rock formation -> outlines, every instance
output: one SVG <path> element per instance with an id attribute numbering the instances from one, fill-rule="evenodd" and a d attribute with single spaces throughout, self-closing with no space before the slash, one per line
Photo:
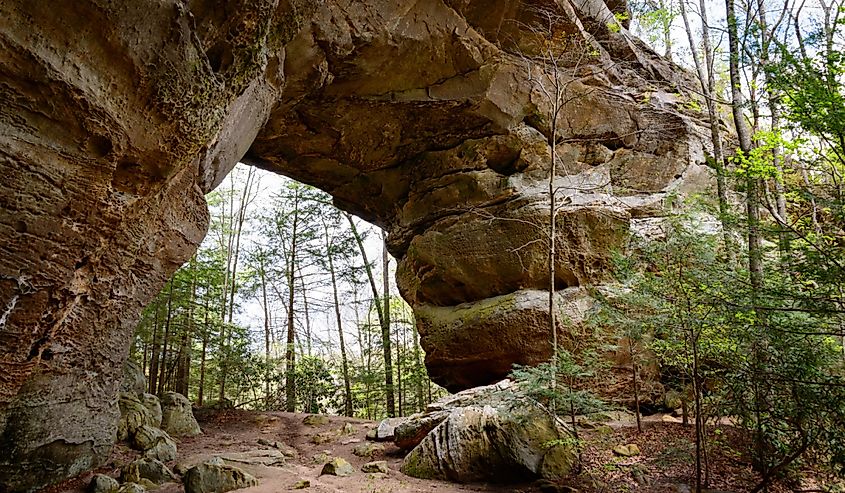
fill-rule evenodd
<path id="1" fill-rule="evenodd" d="M 403 473 L 419 478 L 471 482 L 485 481 L 516 482 L 532 478 L 541 478 L 554 481 L 564 478 L 574 470 L 577 462 L 572 432 L 562 421 L 534 400 L 520 393 L 516 385 L 507 379 L 496 384 L 462 391 L 430 405 L 426 412 L 407 417 L 396 427 L 395 444 L 402 449 L 409 450 L 401 469 Z"/>
<path id="2" fill-rule="evenodd" d="M 668 193 L 693 184 L 703 175 L 702 127 L 688 102 L 685 76 L 632 38 L 612 15 L 626 7 L 618 0 L 433 0 L 428 2 L 261 0 L 78 1 L 59 5 L 41 0 L 12 0 L 0 3 L 0 211 L 0 451 L 0 491 L 26 491 L 91 468 L 105 460 L 116 435 L 118 383 L 137 315 L 179 265 L 190 257 L 206 231 L 208 216 L 204 198 L 239 160 L 313 184 L 330 192 L 339 206 L 387 228 L 391 253 L 399 259 L 399 290 L 416 310 L 430 375 L 451 390 L 496 381 L 515 363 L 536 363 L 549 355 L 540 290 L 548 285 L 542 229 L 549 207 L 545 191 L 551 153 L 550 103 L 535 84 L 551 75 L 527 58 L 538 56 L 538 31 L 566 53 L 566 99 L 555 125 L 560 163 L 555 181 L 564 207 L 558 214 L 557 298 L 567 304 L 579 303 L 579 287 L 603 279 L 610 250 L 620 246 L 633 221 L 659 212 Z M 537 8 L 554 12 L 551 25 Z"/>

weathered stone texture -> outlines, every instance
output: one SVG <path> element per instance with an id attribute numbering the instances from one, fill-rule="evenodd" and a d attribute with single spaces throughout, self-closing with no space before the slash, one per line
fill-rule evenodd
<path id="1" fill-rule="evenodd" d="M 192 255 L 206 230 L 208 218 L 204 195 L 221 181 L 239 159 L 326 189 L 338 205 L 388 229 L 391 252 L 400 259 L 400 288 L 428 327 L 420 341 L 433 355 L 427 361 L 437 380 L 453 389 L 492 381 L 519 358 L 517 347 L 537 361 L 550 351 L 545 338 L 521 336 L 538 333 L 543 310 L 536 303 L 502 313 L 520 325 L 508 324 L 500 339 L 492 335 L 505 319 L 477 318 L 471 325 L 454 323 L 454 314 L 480 303 L 544 287 L 543 246 L 534 240 L 549 204 L 544 196 L 551 154 L 549 104 L 530 81 L 528 67 L 520 55 L 535 53 L 539 41 L 526 26 L 538 26 L 537 6 L 555 8 L 563 21 L 552 27 L 557 39 L 567 39 L 569 93 L 556 129 L 560 162 L 556 183 L 562 204 L 557 280 L 560 289 L 601 281 L 607 264 L 607 254 L 620 246 L 630 218 L 660 214 L 664 196 L 700 179 L 706 133 L 696 116 L 683 108 L 690 95 L 685 74 L 663 61 L 622 29 L 611 29 L 612 11 L 624 10 L 624 1 L 433 0 L 427 1 L 180 0 L 107 2 L 100 0 L 57 3 L 42 0 L 12 0 L 0 3 L 0 490 L 28 491 L 103 463 L 117 434 L 117 395 L 122 363 L 140 311 L 175 270 Z M 458 343 L 480 333 L 471 355 Z M 549 77 L 533 63 L 530 80 Z"/>

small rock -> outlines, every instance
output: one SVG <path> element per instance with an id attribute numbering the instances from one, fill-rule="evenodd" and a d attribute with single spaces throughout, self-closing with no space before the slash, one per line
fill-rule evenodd
<path id="1" fill-rule="evenodd" d="M 377 455 L 383 455 L 385 450 L 383 445 L 374 443 L 362 443 L 354 447 L 352 453 L 359 457 L 366 457 L 371 458 Z"/>
<path id="2" fill-rule="evenodd" d="M 258 479 L 238 468 L 208 461 L 190 468 L 185 474 L 183 481 L 185 488 L 185 493 L 222 493 L 234 490 L 258 485 Z"/>
<path id="3" fill-rule="evenodd" d="M 331 442 L 335 440 L 339 437 L 337 430 L 332 430 L 318 433 L 312 436 L 310 440 L 313 443 L 318 445 L 327 443 Z"/>
<path id="4" fill-rule="evenodd" d="M 288 445 L 283 442 L 277 441 L 270 441 L 261 437 L 257 442 L 260 445 L 272 447 L 280 451 L 285 456 L 289 458 L 295 458 L 299 456 L 298 451 L 294 448 Z"/>
<path id="5" fill-rule="evenodd" d="M 254 450 L 236 453 L 229 453 L 220 456 L 224 461 L 241 463 L 250 465 L 277 466 L 282 466 L 286 463 L 286 458 L 280 450 L 273 448 L 272 449 Z"/>
<path id="6" fill-rule="evenodd" d="M 389 469 L 386 461 L 373 461 L 365 464 L 361 467 L 362 472 L 369 473 L 380 473 L 387 474 L 389 471 Z"/>
<path id="7" fill-rule="evenodd" d="M 661 416 L 661 420 L 662 422 L 671 423 L 682 423 L 682 420 L 679 419 L 672 416 L 668 414 Z"/>
<path id="8" fill-rule="evenodd" d="M 355 427 L 350 423 L 346 423 L 340 430 L 341 434 L 346 435 L 353 435 L 357 433 L 357 431 Z"/>
<path id="9" fill-rule="evenodd" d="M 375 435 L 373 439 L 376 441 L 391 441 L 394 439 L 395 429 L 398 425 L 404 421 L 402 418 L 386 418 L 380 422 L 375 431 Z"/>
<path id="10" fill-rule="evenodd" d="M 378 429 L 376 428 L 372 428 L 367 432 L 366 437 L 367 440 L 376 440 L 378 436 Z"/>
<path id="11" fill-rule="evenodd" d="M 325 450 L 311 456 L 314 463 L 326 463 L 332 459 L 331 452 L 327 450 Z"/>
<path id="12" fill-rule="evenodd" d="M 342 477 L 348 476 L 354 474 L 354 468 L 344 458 L 335 457 L 324 465 L 321 471 L 321 475 L 332 475 Z"/>
<path id="13" fill-rule="evenodd" d="M 130 483 L 125 483 L 118 488 L 118 493 L 145 493 L 146 491 L 144 487 L 137 483 L 129 482 Z"/>
<path id="14" fill-rule="evenodd" d="M 309 488 L 311 485 L 309 480 L 300 480 L 298 481 L 292 485 L 291 489 L 295 490 Z"/>
<path id="15" fill-rule="evenodd" d="M 161 401 L 162 413 L 161 428 L 173 436 L 194 436 L 200 434 L 201 430 L 193 414 L 191 403 L 185 396 L 175 392 L 166 392 L 162 397 Z"/>
<path id="16" fill-rule="evenodd" d="M 613 453 L 620 456 L 627 457 L 632 457 L 640 454 L 640 448 L 635 444 L 627 444 L 623 445 L 619 445 L 613 448 Z"/>
<path id="17" fill-rule="evenodd" d="M 598 434 L 604 436 L 611 435 L 615 432 L 611 426 L 604 424 L 606 425 L 601 425 L 597 427 L 594 431 Z"/>
<path id="18" fill-rule="evenodd" d="M 176 445 L 172 438 L 164 431 L 150 426 L 145 425 L 138 428 L 132 437 L 132 445 L 139 450 L 143 451 L 145 457 L 153 458 L 165 462 L 175 460 L 176 456 Z"/>
<path id="19" fill-rule="evenodd" d="M 87 488 L 88 493 L 116 493 L 120 486 L 117 480 L 109 476 L 102 474 L 95 474 L 92 478 Z"/>
<path id="20" fill-rule="evenodd" d="M 329 423 L 329 418 L 324 415 L 309 415 L 304 418 L 303 421 L 304 424 L 310 426 L 321 426 L 325 425 Z"/>
<path id="21" fill-rule="evenodd" d="M 630 471 L 631 476 L 638 485 L 643 486 L 647 486 L 650 482 L 648 475 L 649 471 L 648 468 L 641 464 L 635 464 L 631 466 Z"/>
<path id="22" fill-rule="evenodd" d="M 404 450 L 410 450 L 417 446 L 426 436 L 430 432 L 449 416 L 449 411 L 440 411 L 430 415 L 413 415 L 406 418 L 402 423 L 397 425 L 394 430 L 394 443 L 400 448 Z"/>
<path id="23" fill-rule="evenodd" d="M 160 484 L 178 479 L 176 477 L 165 464 L 158 460 L 151 458 L 140 458 L 123 467 L 120 476 L 121 482 L 132 482 L 141 484 L 141 479 L 146 479 L 150 481 L 154 484 Z"/>

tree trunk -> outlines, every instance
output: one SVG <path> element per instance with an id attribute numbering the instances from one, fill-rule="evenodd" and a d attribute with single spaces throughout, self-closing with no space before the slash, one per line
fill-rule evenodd
<path id="1" fill-rule="evenodd" d="M 198 393 L 198 405 L 202 407 L 203 403 L 205 382 L 206 361 L 209 330 L 209 301 L 207 297 L 205 301 L 204 326 L 204 330 L 202 338 L 199 384 Z"/>
<path id="2" fill-rule="evenodd" d="M 344 414 L 347 416 L 353 416 L 352 404 L 351 385 L 349 376 L 348 365 L 340 306 L 336 276 L 334 265 L 332 246 L 328 234 L 328 227 L 325 228 L 326 236 L 327 256 L 331 280 L 335 314 L 338 331 L 342 366 L 342 374 L 344 381 Z"/>
<path id="3" fill-rule="evenodd" d="M 160 307 L 159 300 L 155 299 L 155 309 L 152 344 L 150 360 L 150 366 L 148 378 L 148 392 L 152 394 L 156 393 L 158 379 L 159 353 L 160 350 L 158 336 L 159 338 L 159 311 Z"/>
<path id="4" fill-rule="evenodd" d="M 166 381 L 165 377 L 166 373 L 168 352 L 168 347 L 170 332 L 172 313 L 173 281 L 172 278 L 169 283 L 166 320 L 164 334 L 163 347 L 160 364 L 160 374 L 158 383 L 157 394 L 162 394 L 165 390 Z"/>
<path id="5" fill-rule="evenodd" d="M 741 84 L 739 66 L 739 45 L 734 0 L 726 0 L 730 59 L 730 75 L 733 117 L 741 152 L 747 157 L 753 148 L 751 133 L 743 114 L 743 95 L 741 89 Z M 759 202 L 759 179 L 750 172 L 746 179 L 746 209 L 747 217 L 749 258 L 748 263 L 750 282 L 754 292 L 758 294 L 763 285 L 763 273 L 761 239 L 759 228 L 760 221 Z"/>
<path id="6" fill-rule="evenodd" d="M 387 413 L 389 417 L 395 417 L 395 408 L 393 392 L 392 373 L 389 331 L 389 313 L 385 314 L 379 302 L 380 297 L 378 293 L 371 265 L 368 260 L 362 239 L 350 214 L 346 213 L 345 215 L 350 225 L 351 230 L 355 239 L 362 257 L 367 275 L 373 295 L 373 305 L 375 306 L 382 334 L 383 349 L 385 364 L 385 384 Z M 385 274 L 384 285 L 389 288 L 387 274 Z M 385 302 L 385 308 L 389 308 L 389 304 Z M 383 260 L 386 265 L 387 258 L 385 257 Z M 384 296 L 390 296 L 387 291 Z M 385 245 L 385 256 L 387 254 Z"/>
<path id="7" fill-rule="evenodd" d="M 414 355 L 415 373 L 417 376 L 415 383 L 416 389 L 416 400 L 417 402 L 416 411 L 421 412 L 425 409 L 423 382 L 423 379 L 427 374 L 423 366 L 423 362 L 421 360 L 421 353 L 418 334 L 414 318 L 413 323 L 412 331 L 414 350 Z"/>
<path id="8" fill-rule="evenodd" d="M 262 304 L 264 320 L 265 352 L 265 409 L 270 409 L 271 405 L 271 362 L 270 351 L 271 345 L 269 309 L 266 287 L 266 272 L 263 253 L 259 251 L 259 271 L 261 286 Z"/>
<path id="9" fill-rule="evenodd" d="M 295 274 L 299 211 L 299 191 L 297 190 L 295 198 L 294 213 L 291 236 L 291 249 L 289 253 L 287 270 L 288 280 L 287 332 L 286 351 L 285 359 L 286 361 L 285 371 L 286 391 L 286 411 L 295 413 L 296 405 L 295 368 L 296 359 L 295 352 L 295 342 L 296 344 L 295 331 L 294 305 L 295 299 Z"/>
<path id="10" fill-rule="evenodd" d="M 387 248 L 386 232 L 383 241 L 383 266 L 384 322 L 382 326 L 382 340 L 385 370 L 385 385 L 387 414 L 390 418 L 396 416 L 394 397 L 392 356 L 390 331 L 391 327 L 391 323 L 389 271 L 389 254 Z"/>
<path id="11" fill-rule="evenodd" d="M 704 52 L 704 65 L 700 61 L 690 25 L 684 0 L 679 2 L 680 10 L 697 71 L 708 114 L 708 121 L 713 149 L 713 168 L 716 174 L 717 194 L 724 245 L 726 257 L 732 262 L 734 257 L 734 248 L 729 220 L 730 210 L 727 195 L 727 186 L 725 181 L 726 169 L 720 129 L 720 124 L 715 93 L 715 70 L 713 65 L 714 55 L 711 45 L 709 29 L 707 22 L 707 7 L 704 0 L 700 0 L 699 3 L 702 22 L 702 41 Z"/>

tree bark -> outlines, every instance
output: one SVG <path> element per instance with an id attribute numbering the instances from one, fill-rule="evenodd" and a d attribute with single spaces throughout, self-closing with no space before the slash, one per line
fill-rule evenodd
<path id="1" fill-rule="evenodd" d="M 286 384 L 286 411 L 290 412 L 294 412 L 296 408 L 295 365 L 296 361 L 295 350 L 295 345 L 296 341 L 295 334 L 294 304 L 295 300 L 295 269 L 298 232 L 299 210 L 299 190 L 296 191 L 294 206 L 294 215 L 291 235 L 291 247 L 288 258 L 287 274 L 288 290 L 287 329 L 285 378 Z"/>
<path id="2" fill-rule="evenodd" d="M 342 373 L 344 381 L 344 415 L 353 417 L 351 388 L 345 342 L 336 277 L 332 247 L 328 232 L 328 226 L 324 224 L 325 228 L 325 233 L 328 262 L 331 280 L 335 314 L 338 331 L 340 351 L 341 351 Z"/>
<path id="3" fill-rule="evenodd" d="M 168 346 L 170 334 L 172 311 L 173 285 L 173 278 L 169 282 L 168 296 L 166 317 L 163 341 L 163 346 L 160 364 L 160 374 L 158 383 L 157 394 L 162 394 L 165 390 L 166 379 L 165 379 L 167 364 L 168 350 Z"/>
<path id="4" fill-rule="evenodd" d="M 390 314 L 384 314 L 380 302 L 381 296 L 379 296 L 371 266 L 368 260 L 362 239 L 350 214 L 346 213 L 345 215 L 357 244 L 362 257 L 367 275 L 373 295 L 373 305 L 375 306 L 382 334 L 383 349 L 385 362 L 385 383 L 386 403 L 387 413 L 389 417 L 395 417 L 395 406 L 393 393 L 391 360 L 390 351 L 389 324 L 389 319 L 385 318 Z M 385 287 L 389 287 L 387 279 L 385 276 Z M 388 307 L 387 303 L 384 307 Z"/>

